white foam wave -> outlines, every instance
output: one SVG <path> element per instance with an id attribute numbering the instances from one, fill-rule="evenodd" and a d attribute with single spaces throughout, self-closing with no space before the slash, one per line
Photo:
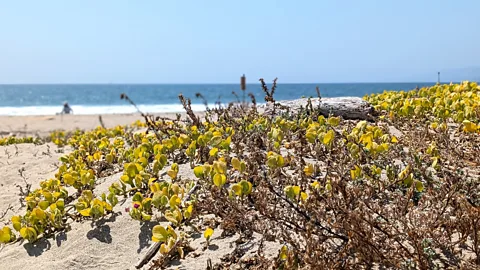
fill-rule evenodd
<path id="1" fill-rule="evenodd" d="M 97 106 L 71 105 L 74 114 L 79 115 L 115 114 L 124 114 L 135 113 L 136 110 L 133 106 L 127 105 Z M 24 107 L 0 107 L 0 115 L 16 116 L 35 115 L 54 115 L 62 111 L 62 106 L 28 106 Z M 145 113 L 171 113 L 184 112 L 185 110 L 181 104 L 160 104 L 156 105 L 138 105 L 138 108 Z M 191 106 L 193 111 L 204 111 L 206 107 L 202 104 L 192 104 Z"/>

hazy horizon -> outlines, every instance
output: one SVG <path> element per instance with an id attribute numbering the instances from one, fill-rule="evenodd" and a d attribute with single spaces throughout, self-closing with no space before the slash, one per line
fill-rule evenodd
<path id="1" fill-rule="evenodd" d="M 175 86 L 182 85 L 233 85 L 231 86 L 239 85 L 239 82 L 235 83 L 233 82 L 219 82 L 221 83 L 210 82 L 194 83 L 196 82 L 180 83 L 157 83 L 153 82 L 149 83 L 135 82 L 105 83 L 99 82 L 91 83 L 87 82 L 77 83 L 56 83 L 54 82 L 50 83 L 1 83 L 0 84 L 5 86 L 10 85 L 42 85 L 46 86 L 51 85 L 177 85 Z M 277 82 L 278 85 L 286 85 L 309 84 L 313 85 L 318 84 L 393 84 L 416 83 L 438 83 L 434 81 L 380 81 L 378 82 Z M 459 83 L 463 81 L 478 81 L 476 80 L 448 81 L 443 81 L 443 80 L 439 83 Z M 260 83 L 247 83 L 247 86 L 261 86 Z M 266 80 L 267 86 L 273 83 Z"/>

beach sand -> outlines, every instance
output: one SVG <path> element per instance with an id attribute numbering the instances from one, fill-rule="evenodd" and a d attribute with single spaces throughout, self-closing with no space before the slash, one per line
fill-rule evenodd
<path id="1" fill-rule="evenodd" d="M 50 132 L 57 130 L 64 130 L 68 131 L 77 129 L 90 130 L 100 126 L 99 115 L 73 115 L 60 115 L 38 116 L 0 116 L 0 137 L 8 136 L 10 134 L 14 134 L 18 136 L 48 136 Z M 127 125 L 139 120 L 143 121 L 143 117 L 138 113 L 133 114 L 115 114 L 101 115 L 102 120 L 106 128 L 117 126 L 115 125 Z M 176 113 L 156 113 L 155 116 L 171 118 L 176 118 Z"/>
<path id="2" fill-rule="evenodd" d="M 43 238 L 32 244 L 25 241 L 20 241 L 0 247 L 0 269 L 89 269 L 135 269 L 134 265 L 146 252 L 151 244 L 151 229 L 157 222 L 143 223 L 132 219 L 124 209 L 131 206 L 131 197 L 114 207 L 115 214 L 94 224 L 90 221 L 72 222 L 70 230 L 56 234 L 53 238 Z M 24 190 L 29 183 L 32 190 L 39 187 L 39 182 L 54 177 L 60 163 L 59 157 L 72 150 L 68 147 L 61 149 L 51 143 L 41 145 L 27 144 L 8 145 L 0 147 L 0 218 L 6 210 L 4 217 L 0 219 L 0 228 L 9 223 L 10 219 L 13 215 L 23 215 L 26 211 L 20 200 L 20 187 Z M 62 116 L 18 116 L 14 117 L 0 116 L 0 132 L 11 133 L 21 136 L 38 134 L 44 137 L 54 130 L 92 129 L 99 125 L 98 115 L 66 115 Z M 220 262 L 222 256 L 231 253 L 239 236 L 221 237 L 222 229 L 216 228 L 209 249 L 203 250 L 205 240 L 202 235 L 197 233 L 190 242 L 195 251 L 188 253 L 185 259 L 172 262 L 171 269 L 205 269 L 209 258 L 213 264 Z M 139 114 L 102 116 L 106 127 L 130 124 L 137 120 L 143 120 Z M 121 172 L 98 180 L 98 185 L 94 191 L 96 195 L 106 192 L 111 184 L 119 180 Z M 181 165 L 179 174 L 185 178 L 195 179 L 189 165 Z M 266 243 L 266 255 L 275 256 L 279 248 L 278 243 Z M 256 236 L 252 249 L 244 256 L 252 256 L 258 247 L 259 235 Z M 175 114 L 155 114 L 164 117 L 175 117 Z M 149 263 L 142 269 L 148 269 L 152 262 Z"/>

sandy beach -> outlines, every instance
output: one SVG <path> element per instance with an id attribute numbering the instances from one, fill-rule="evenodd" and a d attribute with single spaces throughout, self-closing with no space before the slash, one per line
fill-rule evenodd
<path id="1" fill-rule="evenodd" d="M 274 262 L 287 263 L 281 256 L 286 240 L 304 244 L 306 239 L 310 239 L 310 235 L 295 232 L 295 228 L 289 228 L 290 220 L 285 223 L 287 227 L 278 227 L 282 234 L 273 234 L 266 230 L 251 230 L 257 226 L 274 226 L 273 220 L 279 219 L 261 213 L 266 209 L 274 209 L 293 205 L 293 211 L 303 206 L 303 201 L 296 204 L 279 204 L 275 198 L 261 210 L 254 210 L 248 204 L 250 199 L 266 203 L 265 196 L 235 197 L 236 191 L 223 198 L 217 194 L 212 199 L 199 193 L 196 204 L 200 210 L 184 225 L 176 227 L 176 234 L 182 235 L 181 240 L 169 241 L 173 244 L 185 242 L 181 252 L 172 248 L 172 257 L 156 252 L 152 259 L 137 268 L 144 269 L 205 269 L 209 265 L 216 265 L 221 268 L 207 268 L 208 269 L 246 269 L 251 262 L 257 263 L 260 269 L 268 269 Z M 104 218 L 92 219 L 80 216 L 66 217 L 67 226 L 47 237 L 40 237 L 37 241 L 30 243 L 22 239 L 0 246 L 0 270 L 7 269 L 135 269 L 155 245 L 152 239 L 153 226 L 160 225 L 167 228 L 172 221 L 167 218 L 167 209 L 163 212 L 152 212 L 148 219 L 142 221 L 134 219 L 132 215 L 139 204 L 130 196 L 117 195 L 118 202 Z M 40 187 L 41 181 L 52 179 L 65 163 L 60 161 L 61 156 L 73 153 L 75 145 L 60 148 L 47 140 L 42 144 L 20 143 L 0 147 L 0 189 L 0 228 L 12 225 L 12 216 L 25 215 L 26 209 L 24 198 L 30 192 Z M 330 140 L 338 140 L 332 143 L 325 142 L 327 134 L 335 134 L 332 129 L 325 133 L 321 144 L 336 148 L 336 153 L 327 148 L 321 154 L 332 162 L 345 154 L 339 140 L 345 140 L 361 128 L 375 130 L 369 134 L 386 132 L 377 138 L 377 145 L 385 145 L 393 150 L 381 150 L 385 156 L 375 157 L 383 163 L 393 159 L 395 164 L 402 164 L 397 151 L 405 152 L 406 144 L 401 144 L 412 134 L 411 127 L 396 123 L 386 126 L 379 121 L 370 123 L 366 121 L 352 120 L 330 117 L 324 125 L 346 128 L 356 122 L 352 132 L 347 135 L 331 135 Z M 67 131 L 77 129 L 88 131 L 101 125 L 99 115 L 57 115 L 53 116 L 0 116 L 0 137 L 15 135 L 19 137 L 32 136 L 44 137 L 57 130 Z M 309 165 L 301 166 L 303 174 L 296 174 L 294 170 L 287 170 L 276 180 L 303 181 L 313 181 L 312 175 L 318 175 L 310 185 L 313 188 L 301 193 L 299 184 L 298 194 L 289 199 L 289 192 L 295 192 L 292 185 L 285 186 L 283 190 L 287 197 L 275 189 L 285 184 L 279 183 L 271 184 L 271 191 L 263 190 L 288 202 L 294 199 L 314 203 L 321 202 L 312 191 L 321 179 L 323 172 L 327 171 L 326 164 L 311 154 L 300 152 L 301 143 L 293 137 L 290 141 L 281 140 L 285 147 L 280 149 L 281 156 L 294 157 L 295 153 L 303 153 L 302 160 Z M 155 172 L 157 183 L 174 180 L 180 187 L 193 180 L 196 185 L 202 185 L 202 175 L 198 176 L 195 169 L 204 167 L 186 162 L 175 162 L 177 172 L 173 165 L 164 167 Z M 463 145 L 452 136 L 459 129 L 452 126 L 451 133 L 429 134 L 438 140 L 448 138 L 464 149 L 466 167 L 457 166 L 466 172 L 465 183 L 471 182 L 474 187 L 478 189 L 478 166 L 473 157 L 479 137 L 463 137 L 471 140 L 474 147 Z M 97 198 L 108 193 L 110 188 L 124 176 L 124 164 L 111 162 L 109 166 L 90 167 L 98 173 L 92 193 Z M 113 114 L 101 116 L 104 127 L 110 128 L 119 125 L 127 125 L 143 119 L 140 114 Z M 423 191 L 426 186 L 418 180 L 411 190 L 422 194 L 422 201 L 436 202 L 435 209 L 439 209 L 447 195 L 442 194 L 432 197 Z M 458 257 L 461 264 L 471 266 L 476 254 L 462 246 L 453 246 L 457 250 L 461 250 Z M 232 191 L 242 183 L 251 183 L 241 179 L 241 168 L 235 170 L 232 157 L 232 166 L 229 177 L 233 180 L 229 184 Z M 413 204 L 408 204 L 409 210 L 417 214 L 411 224 L 418 224 L 426 219 L 428 211 L 418 208 Z M 298 112 L 305 100 L 300 99 L 287 102 L 289 112 Z M 271 106 L 259 107 L 258 111 L 264 115 L 275 116 Z M 248 136 L 235 139 L 262 152 L 265 148 L 247 144 L 251 141 Z M 369 191 L 365 189 L 351 188 L 349 198 L 363 198 L 355 194 Z M 216 189 L 215 176 L 212 185 L 208 181 L 203 190 L 214 193 Z M 382 215 L 390 215 L 401 220 L 406 216 L 386 209 Z M 158 113 L 152 115 L 167 118 L 176 118 L 176 113 Z M 454 211 L 464 211 L 473 217 L 477 210 L 470 207 Z M 213 234 L 207 243 L 205 236 L 206 228 L 214 228 Z M 318 110 L 336 100 L 324 98 Z M 349 112 L 369 112 L 368 108 L 359 105 L 357 110 L 349 110 Z M 313 130 L 322 119 L 322 114 L 317 122 L 312 122 L 306 130 Z M 66 184 L 69 196 L 73 197 L 77 190 Z M 349 104 L 353 104 L 352 98 L 348 99 L 342 98 L 342 108 Z M 274 210 L 272 215 L 290 215 L 291 212 Z M 325 192 L 333 192 L 330 180 L 325 185 Z M 349 170 L 351 179 L 356 181 L 356 170 Z M 398 197 L 398 201 L 394 201 L 388 205 L 396 205 L 404 202 L 402 197 Z M 241 211 L 230 207 L 232 202 L 238 207 L 248 206 Z M 327 251 L 329 257 L 337 257 L 338 251 Z M 345 171 L 344 167 L 336 167 L 336 176 Z M 383 248 L 384 243 L 372 237 L 378 247 Z M 340 241 L 346 236 L 338 234 L 331 238 Z M 368 231 L 372 229 L 368 226 L 359 226 L 354 228 Z M 415 239 L 405 238 L 405 244 L 415 243 Z M 281 121 L 276 121 L 279 125 L 271 130 L 281 131 Z M 271 166 L 270 159 L 266 158 L 260 162 Z M 336 200 L 340 194 L 339 188 L 336 195 L 326 197 Z M 438 260 L 434 262 L 442 267 L 448 263 Z M 474 242 L 468 238 L 465 245 L 472 246 Z M 263 189 L 259 184 L 254 190 L 258 193 Z M 261 180 L 272 181 L 276 177 L 266 177 Z M 248 160 L 251 150 L 241 159 Z M 294 237 L 284 236 L 285 232 L 293 233 Z M 344 178 L 338 178 L 336 184 L 343 183 Z M 324 269 L 340 269 L 330 265 Z M 317 223 L 320 231 L 324 230 L 321 223 Z M 368 197 L 364 197 L 367 203 L 373 203 Z M 196 113 L 197 117 L 202 117 L 205 113 Z M 437 192 L 451 192 L 445 188 Z M 95 164 L 106 164 L 104 159 Z M 218 122 L 225 121 L 222 114 Z M 210 149 L 209 153 L 210 159 L 214 155 Z M 380 230 L 377 237 L 384 237 Z M 278 109 L 276 113 L 282 115 L 282 110 Z M 238 126 L 235 132 L 243 132 Z M 392 143 L 380 143 L 383 139 Z M 179 259 L 180 254 L 186 255 L 183 259 Z M 186 115 L 181 113 L 181 118 L 186 119 Z M 370 217 L 370 212 L 361 214 Z M 256 133 L 268 137 L 267 133 Z M 272 166 L 283 166 L 277 162 Z M 377 178 L 375 181 L 389 181 Z M 283 132 L 291 132 L 287 127 Z M 114 149 L 116 145 L 106 146 Z M 340 109 L 335 113 L 344 113 Z M 450 171 L 450 167 L 446 167 L 445 171 Z M 218 129 L 216 132 L 227 133 Z M 349 221 L 349 226 L 356 223 Z M 169 140 L 161 143 L 167 145 Z M 288 162 L 293 165 L 291 157 Z M 362 252 L 357 248 L 355 252 Z M 277 124 L 272 122 L 272 127 Z M 240 186 L 243 193 L 244 187 Z M 32 215 L 27 212 L 27 217 Z M 135 149 L 141 149 L 142 145 Z M 321 207 L 313 209 L 325 209 Z"/>
<path id="2" fill-rule="evenodd" d="M 151 229 L 159 222 L 147 222 L 141 223 L 131 218 L 124 208 L 131 206 L 128 199 L 119 203 L 114 209 L 115 214 L 99 222 L 73 222 L 69 231 L 57 234 L 52 238 L 43 238 L 32 244 L 22 241 L 0 247 L 0 269 L 68 269 L 135 269 L 135 264 L 147 251 L 151 243 Z M 21 191 L 38 188 L 40 181 L 53 178 L 60 164 L 59 158 L 71 151 L 70 147 L 59 148 L 51 142 L 43 145 L 23 144 L 3 146 L 0 152 L 0 173 L 3 177 L 0 181 L 0 227 L 8 224 L 12 216 L 25 213 L 25 207 L 20 195 Z M 0 131 L 3 137 L 12 134 L 19 136 L 48 136 L 49 132 L 56 130 L 92 129 L 100 125 L 98 115 L 59 115 L 54 116 L 0 116 Z M 191 241 L 191 246 L 198 251 L 192 252 L 184 260 L 172 262 L 171 269 L 204 269 L 209 259 L 214 263 L 220 262 L 221 257 L 233 251 L 232 244 L 238 236 L 220 237 L 222 230 L 218 228 L 213 235 L 212 248 L 201 251 L 205 241 L 199 233 Z M 140 114 L 127 114 L 123 115 L 103 115 L 102 118 L 106 127 L 130 124 L 137 120 L 143 120 Z M 99 179 L 95 194 L 108 191 L 108 187 L 119 179 L 121 172 Z M 189 166 L 181 165 L 179 174 L 183 177 L 194 177 Z M 270 256 L 275 256 L 279 246 L 272 242 L 270 247 L 266 249 Z M 154 114 L 163 117 L 175 117 L 175 114 Z M 148 269 L 152 264 L 148 264 L 141 269 Z M 255 241 L 259 241 L 260 237 L 256 235 Z M 249 254 L 254 254 L 255 249 Z"/>
<path id="3" fill-rule="evenodd" d="M 230 1 L 146 1 L 81 1 L 30 1 L 27 6 L 20 1 L 3 1 L 0 10 L 1 37 L 0 54 L 0 270 L 140 270 L 168 270 L 381 269 L 480 269 L 480 52 L 474 44 L 480 42 L 480 27 L 475 27 L 480 1 L 382 1 L 352 1 L 347 5 L 337 1 L 244 1 L 240 4 Z"/>
<path id="4" fill-rule="evenodd" d="M 56 115 L 34 116 L 0 116 L 0 137 L 3 137 L 11 135 L 24 136 L 39 136 L 41 137 L 48 136 L 50 132 L 57 130 L 63 130 L 68 131 L 77 129 L 86 130 L 90 130 L 100 126 L 100 115 L 73 115 Z M 126 125 L 131 124 L 138 120 L 144 121 L 142 116 L 138 113 L 133 114 L 111 114 L 101 115 L 102 120 L 106 128 L 113 127 L 119 125 Z M 151 115 L 169 118 L 176 118 L 176 113 L 155 113 Z M 182 117 L 186 117 L 184 113 L 181 113 Z"/>
<path id="5" fill-rule="evenodd" d="M 147 251 L 151 243 L 151 229 L 159 222 L 147 222 L 141 223 L 131 218 L 124 208 L 130 207 L 130 198 L 115 206 L 114 214 L 105 219 L 94 223 L 90 221 L 82 222 L 72 222 L 70 231 L 58 233 L 52 238 L 43 238 L 33 244 L 23 241 L 0 247 L 0 269 L 71 269 L 135 269 L 134 265 Z M 0 184 L 2 191 L 0 195 L 0 216 L 7 210 L 6 214 L 0 221 L 1 227 L 8 222 L 13 215 L 24 214 L 25 208 L 19 200 L 20 187 L 25 190 L 26 184 L 32 184 L 31 190 L 39 187 L 39 182 L 53 177 L 59 164 L 59 157 L 64 154 L 54 145 L 50 143 L 42 145 L 24 144 L 5 146 L 0 153 L 0 173 L 3 177 Z M 192 252 L 184 260 L 172 262 L 170 269 L 204 269 L 209 259 L 214 263 L 219 263 L 221 257 L 233 251 L 232 244 L 239 236 L 221 237 L 222 229 L 216 229 L 212 241 L 212 248 L 201 251 L 205 241 L 200 234 L 195 234 L 190 244 L 196 251 Z M 121 173 L 117 173 L 99 180 L 99 184 L 96 189 L 95 194 L 107 191 L 109 186 L 114 182 L 118 181 Z M 181 165 L 179 174 L 185 177 L 193 177 L 189 166 Z M 267 249 L 268 255 L 275 256 L 279 246 L 275 243 L 270 243 Z M 260 239 L 259 235 L 255 234 L 254 245 Z M 253 248 L 248 254 L 254 254 L 257 248 Z M 141 269 L 150 269 L 148 264 Z M 21 176 L 19 170 L 23 171 Z"/>

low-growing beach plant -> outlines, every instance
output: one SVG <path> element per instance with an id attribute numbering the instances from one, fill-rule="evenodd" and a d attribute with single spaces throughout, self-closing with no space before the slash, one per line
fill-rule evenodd
<path id="1" fill-rule="evenodd" d="M 130 217 L 141 222 L 155 222 L 151 237 L 159 246 L 160 253 L 152 267 L 162 267 L 172 258 L 183 258 L 189 250 L 189 234 L 185 231 L 206 214 L 213 214 L 220 220 L 220 230 L 236 232 L 242 239 L 252 239 L 254 231 L 262 236 L 262 241 L 276 241 L 280 247 L 276 258 L 265 258 L 261 247 L 256 254 L 257 267 L 271 265 L 276 269 L 415 268 L 421 269 L 446 268 L 474 269 L 480 265 L 480 165 L 477 156 L 480 149 L 480 88 L 476 83 L 464 82 L 460 84 L 438 85 L 410 91 L 389 92 L 363 97 L 374 106 L 379 115 L 374 121 L 348 120 L 333 116 L 325 117 L 311 104 L 295 115 L 274 104 L 276 115 L 264 114 L 256 106 L 232 105 L 206 110 L 204 120 L 192 111 L 190 100 L 180 94 L 179 98 L 186 111 L 187 120 L 158 118 L 141 113 L 146 121 L 127 126 L 65 134 L 58 132 L 52 134 L 51 141 L 60 146 L 69 145 L 73 151 L 61 157 L 61 164 L 54 178 L 42 181 L 39 188 L 29 193 L 25 200 L 27 205 L 25 214 L 12 217 L 11 224 L 1 230 L 0 241 L 7 243 L 22 238 L 32 242 L 66 228 L 71 221 L 98 220 L 118 210 L 119 200 L 128 199 Z M 118 179 L 104 192 L 97 191 L 98 179 L 118 172 Z M 275 103 L 276 79 L 271 89 L 261 80 L 266 102 Z M 203 225 L 207 247 L 216 239 L 210 239 L 217 225 Z M 216 267 L 239 263 L 241 255 L 223 259 Z M 135 105 L 124 93 L 121 97 Z"/>
<path id="2" fill-rule="evenodd" d="M 6 137 L 0 138 L 0 146 L 12 145 L 17 144 L 31 143 L 36 144 L 42 144 L 43 142 L 40 138 L 36 137 L 23 137 L 10 136 Z"/>

